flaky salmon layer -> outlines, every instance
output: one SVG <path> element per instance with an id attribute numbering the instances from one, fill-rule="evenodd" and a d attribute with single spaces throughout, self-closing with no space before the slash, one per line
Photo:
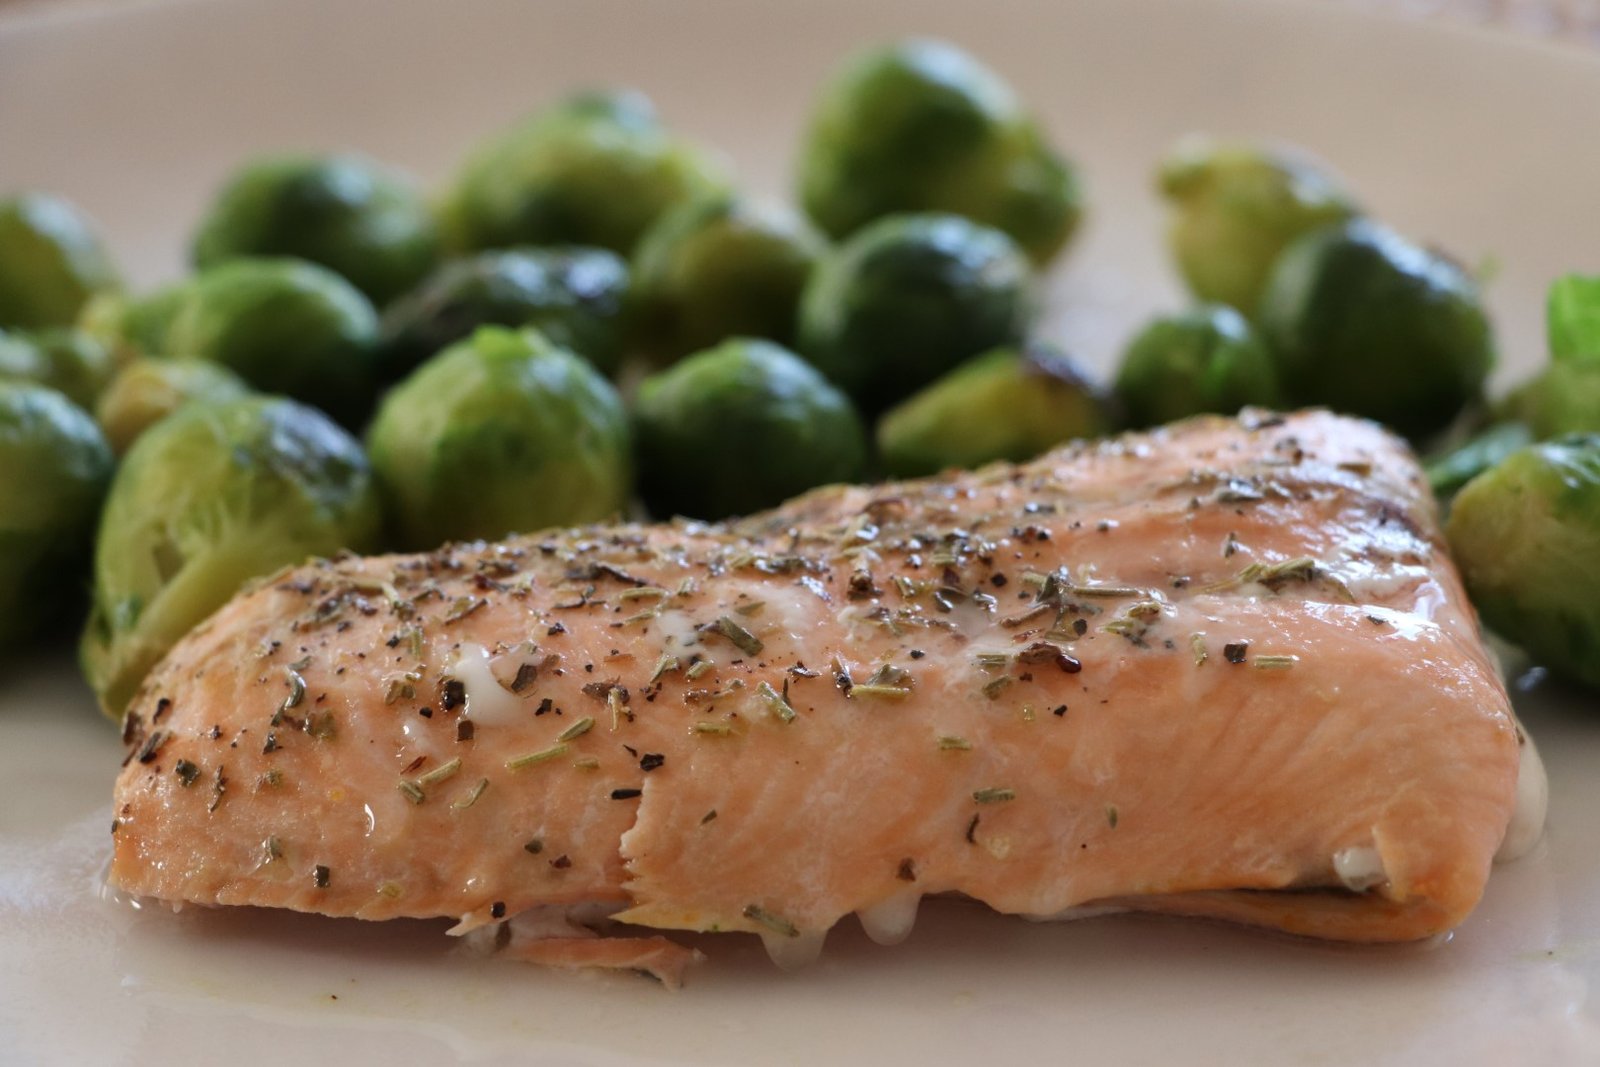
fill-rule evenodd
<path id="1" fill-rule="evenodd" d="M 167 901 L 268 906 L 363 918 L 453 916 L 463 929 L 583 905 L 639 928 L 757 932 L 778 950 L 802 951 L 850 911 L 878 927 L 903 927 L 924 894 L 964 893 L 1002 912 L 1046 916 L 1088 903 L 1222 917 L 1313 936 L 1372 942 L 1422 938 L 1455 926 L 1477 903 L 1514 807 L 1520 734 L 1438 532 L 1430 496 L 1405 446 L 1370 423 L 1317 413 L 1196 420 L 1152 433 L 1066 447 L 1030 463 L 892 485 L 825 489 L 739 523 L 597 526 L 405 556 L 320 561 L 260 583 L 188 636 L 149 677 L 125 720 L 131 755 L 116 785 L 114 885 Z M 520 955 L 549 962 L 675 969 L 672 942 L 637 929 L 626 945 L 596 944 L 577 926 L 518 942 Z"/>

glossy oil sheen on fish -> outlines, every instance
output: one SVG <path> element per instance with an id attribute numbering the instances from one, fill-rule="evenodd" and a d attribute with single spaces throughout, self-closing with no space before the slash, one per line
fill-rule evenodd
<path id="1" fill-rule="evenodd" d="M 1030 463 L 907 483 L 821 490 L 739 523 L 596 526 L 416 555 L 318 562 L 271 578 L 234 600 L 170 653 L 128 710 L 130 758 L 117 784 L 113 883 L 130 893 L 176 902 L 281 907 L 361 919 L 448 915 L 502 952 L 559 965 L 646 968 L 673 982 L 690 955 L 660 931 L 750 931 L 788 962 L 814 954 L 829 927 L 853 911 L 888 941 L 907 934 L 922 895 L 960 892 L 1005 913 L 1047 917 L 1085 906 L 1206 915 L 1354 942 L 1420 939 L 1456 925 L 1477 902 L 1516 805 L 1521 733 L 1441 541 L 1426 485 L 1406 447 L 1372 424 L 1315 412 L 1285 417 L 1248 413 L 1061 449 Z"/>

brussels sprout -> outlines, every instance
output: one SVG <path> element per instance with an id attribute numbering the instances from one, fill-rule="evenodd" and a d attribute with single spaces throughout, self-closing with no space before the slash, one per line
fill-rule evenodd
<path id="1" fill-rule="evenodd" d="M 1288 399 L 1298 404 L 1319 404 L 1384 421 L 1413 439 L 1443 428 L 1468 403 L 1479 398 L 1494 356 L 1489 325 L 1474 282 L 1458 265 L 1373 223 L 1359 220 L 1309 233 L 1287 249 L 1274 267 L 1259 313 L 1260 331 L 1276 361 Z"/>
<path id="2" fill-rule="evenodd" d="M 1557 361 L 1575 360 L 1600 362 L 1600 277 L 1571 274 L 1559 278 L 1550 288 L 1547 299 L 1547 333 L 1552 358 Z"/>
<path id="3" fill-rule="evenodd" d="M 99 507 L 113 468 L 111 451 L 91 418 L 57 391 L 32 383 L 0 381 L 0 641 L 11 642 L 39 633 L 58 618 L 62 606 L 76 602 Z"/>
<path id="4" fill-rule="evenodd" d="M 1536 376 L 1512 391 L 1496 408 L 1499 418 L 1524 422 L 1538 441 L 1571 433 L 1600 432 L 1600 362 L 1565 361 L 1550 363 Z"/>
<path id="5" fill-rule="evenodd" d="M 140 357 L 123 368 L 101 395 L 95 409 L 95 415 L 114 451 L 120 456 L 151 426 L 191 403 L 222 403 L 250 396 L 250 389 L 239 377 L 220 365 L 201 360 L 187 359 L 177 360 Z"/>
<path id="6" fill-rule="evenodd" d="M 108 715 L 119 715 L 147 673 L 176 641 L 234 595 L 249 580 L 314 556 L 329 556 L 342 549 L 373 551 L 381 529 L 381 514 L 368 462 L 357 442 L 318 411 L 283 398 L 256 397 L 213 405 L 192 405 L 150 429 L 129 452 L 113 480 L 96 540 L 94 600 L 80 649 L 84 673 Z"/>
<path id="7" fill-rule="evenodd" d="M 1271 269 L 1279 254 L 1300 235 L 1356 216 L 1358 208 L 1319 163 L 1290 150 L 1196 138 L 1182 141 L 1160 167 L 1159 186 L 1173 208 L 1168 240 L 1182 275 L 1197 299 L 1225 303 L 1254 318 Z"/>
<path id="8" fill-rule="evenodd" d="M 1039 344 L 1023 349 L 1001 348 L 972 359 L 885 413 L 877 425 L 878 448 L 885 469 L 896 478 L 930 475 L 951 467 L 974 468 L 996 460 L 1025 461 L 1067 440 L 1100 436 L 1114 429 L 1106 400 L 1065 354 Z"/>
<path id="9" fill-rule="evenodd" d="M 1533 441 L 1533 435 L 1524 423 L 1510 422 L 1492 426 L 1469 439 L 1428 464 L 1426 470 L 1431 489 L 1441 497 L 1451 496 L 1475 477 L 1497 465 L 1509 456 Z"/>
<path id="10" fill-rule="evenodd" d="M 533 116 L 481 147 L 465 164 L 444 205 L 445 226 L 452 244 L 467 250 L 520 245 L 593 245 L 628 254 L 649 225 L 666 209 L 727 185 L 720 167 L 696 148 L 668 134 L 655 120 L 653 112 L 636 94 L 585 94 Z"/>
<path id="11" fill-rule="evenodd" d="M 97 291 L 114 288 L 119 282 L 106 250 L 87 219 L 67 201 L 46 194 L 26 193 L 0 201 L 0 327 L 31 329 L 71 325 L 85 302 Z"/>
<path id="12" fill-rule="evenodd" d="M 1202 413 L 1232 414 L 1248 404 L 1272 408 L 1283 406 L 1273 360 L 1246 319 L 1232 308 L 1209 303 L 1180 314 L 1160 317 L 1152 321 L 1130 342 L 1123 355 L 1115 389 L 1131 426 L 1140 427 L 1158 425 Z"/>
<path id="13" fill-rule="evenodd" d="M 843 238 L 885 214 L 938 211 L 960 214 L 1008 233 L 1037 264 L 1049 261 L 1072 235 L 1081 214 L 1081 194 L 1073 165 L 1049 146 L 1003 80 L 968 54 L 942 41 L 908 40 L 869 52 L 853 60 L 823 91 L 801 149 L 799 183 L 803 208 L 831 236 Z"/>
<path id="14" fill-rule="evenodd" d="M 1522 449 L 1466 485 L 1455 498 L 1447 524 L 1448 539 L 1472 600 L 1487 625 L 1554 670 L 1594 686 L 1600 686 L 1600 570 L 1594 563 L 1600 556 L 1600 435 L 1573 435 Z"/>
<path id="15" fill-rule="evenodd" d="M 552 343 L 583 356 L 609 376 L 622 362 L 630 281 L 628 267 L 615 253 L 599 248 L 551 248 L 486 252 L 444 265 L 415 290 L 391 305 L 382 316 L 380 349 L 380 378 L 388 383 L 400 379 L 436 353 L 484 325 L 538 328 Z"/>
<path id="16" fill-rule="evenodd" d="M 872 414 L 930 382 L 969 357 L 996 347 L 1021 343 L 1033 313 L 1029 263 L 1006 234 L 953 215 L 888 216 L 859 231 L 819 264 L 802 295 L 799 331 L 801 353 Z"/>
<path id="17" fill-rule="evenodd" d="M 781 346 L 759 339 L 736 338 L 689 357 L 641 382 L 634 411 L 635 451 L 641 494 L 648 509 L 657 516 L 683 515 L 710 521 L 761 510 L 815 486 L 861 478 L 867 455 L 865 431 L 850 401 L 811 366 Z"/>
<path id="18" fill-rule="evenodd" d="M 196 232 L 192 252 L 195 265 L 201 270 L 238 257 L 293 256 L 326 266 L 347 279 L 380 306 L 420 281 L 439 258 L 439 241 L 433 217 L 421 194 L 406 177 L 363 157 L 351 155 L 279 157 L 257 160 L 239 170 L 225 184 Z"/>
<path id="19" fill-rule="evenodd" d="M 35 381 L 60 391 L 79 407 L 90 408 L 117 370 L 115 360 L 105 345 L 82 331 L 52 327 L 23 337 L 9 337 L 0 330 L 0 377 Z"/>
<path id="20" fill-rule="evenodd" d="M 431 548 L 445 541 L 491 538 L 553 526 L 579 524 L 616 515 L 623 509 L 632 490 L 626 413 L 614 388 L 588 362 L 550 343 L 538 331 L 482 327 L 469 339 L 444 350 L 387 394 L 368 432 L 368 441 L 395 538 L 406 548 Z"/>
<path id="21" fill-rule="evenodd" d="M 171 285 L 139 298 L 133 298 L 122 292 L 101 293 L 90 299 L 79 316 L 77 328 L 97 341 L 111 353 L 115 364 L 120 365 L 143 355 L 163 355 L 167 332 L 173 318 L 186 299 L 191 286 L 193 282 Z"/>
<path id="22" fill-rule="evenodd" d="M 825 247 L 822 237 L 807 223 L 792 213 L 753 204 L 730 195 L 708 197 L 666 213 L 647 233 L 633 259 L 637 328 L 640 344 L 661 361 L 670 361 L 734 336 L 767 338 L 788 345 L 794 344 L 800 293 Z"/>
<path id="23" fill-rule="evenodd" d="M 300 259 L 236 259 L 203 272 L 185 284 L 158 342 L 147 354 L 211 360 L 228 368 L 262 392 L 282 393 L 324 409 L 346 426 L 357 426 L 371 409 L 374 392 L 378 319 L 370 302 L 341 276 Z"/>

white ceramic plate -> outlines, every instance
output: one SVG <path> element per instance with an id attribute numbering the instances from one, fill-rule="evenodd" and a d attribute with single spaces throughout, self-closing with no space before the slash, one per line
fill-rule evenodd
<path id="1" fill-rule="evenodd" d="M 1175 137 L 1192 129 L 1293 140 L 1334 161 L 1377 214 L 1472 261 L 1500 264 L 1491 294 L 1504 352 L 1502 380 L 1542 359 L 1541 293 L 1551 276 L 1571 268 L 1599 271 L 1600 62 L 1580 52 L 1365 16 L 1322 5 L 1163 0 L 823 3 L 420 2 L 132 4 L 86 14 L 35 13 L 0 21 L 0 190 L 31 186 L 62 191 L 98 217 L 139 285 L 177 274 L 188 230 L 215 181 L 242 157 L 266 149 L 356 147 L 440 181 L 471 142 L 568 86 L 622 81 L 649 90 L 675 125 L 726 150 L 755 190 L 781 194 L 811 88 L 847 50 L 908 31 L 946 35 L 972 48 L 1007 75 L 1084 164 L 1093 218 L 1054 287 L 1053 328 L 1102 368 L 1138 319 L 1179 299 L 1161 250 L 1150 164 Z M 1600 725 L 1590 698 L 1540 685 L 1517 700 L 1550 765 L 1553 795 L 1547 839 L 1531 857 L 1496 872 L 1481 908 L 1446 942 L 1393 949 L 1341 949 L 1206 925 L 1126 917 L 1041 927 L 954 904 L 932 906 L 907 944 L 882 950 L 842 923 L 819 966 L 795 977 L 772 970 L 753 939 L 724 938 L 682 994 L 623 977 L 585 979 L 453 955 L 438 923 L 369 924 L 244 911 L 141 912 L 98 895 L 119 748 L 64 657 L 5 663 L 0 690 L 0 1062 L 22 1064 L 519 1062 L 536 1064 L 963 1063 L 1600 1063 L 1600 1012 L 1588 990 L 1600 977 Z"/>

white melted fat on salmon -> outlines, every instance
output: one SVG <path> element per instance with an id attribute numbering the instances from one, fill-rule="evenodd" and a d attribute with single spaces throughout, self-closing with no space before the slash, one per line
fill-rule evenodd
<path id="1" fill-rule="evenodd" d="M 1317 937 L 1369 942 L 1424 938 L 1457 925 L 1476 904 L 1517 805 L 1521 733 L 1441 540 L 1431 499 L 1410 452 L 1376 425 L 1315 412 L 1283 417 L 1251 412 L 1061 449 L 1030 463 L 907 483 L 824 489 L 738 523 L 597 526 L 414 555 L 320 561 L 258 583 L 181 642 L 147 680 L 124 723 L 131 754 L 116 787 L 112 882 L 127 892 L 173 902 L 277 907 L 369 919 L 448 916 L 508 954 L 559 965 L 640 968 L 674 981 L 692 954 L 659 931 L 746 931 L 761 935 L 782 961 L 803 960 L 852 911 L 889 942 L 906 936 L 922 896 L 957 893 L 1027 917 L 1126 908 L 1225 918 Z"/>

